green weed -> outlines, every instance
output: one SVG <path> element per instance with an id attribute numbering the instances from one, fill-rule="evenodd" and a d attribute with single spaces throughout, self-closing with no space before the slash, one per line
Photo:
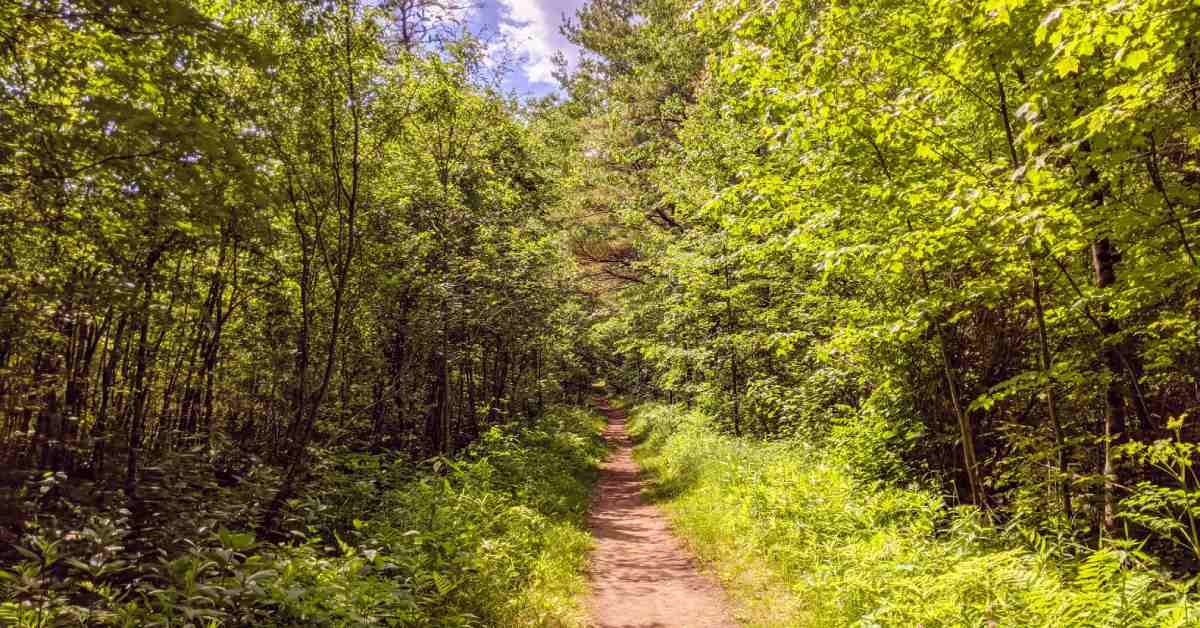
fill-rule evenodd
<path id="1" fill-rule="evenodd" d="M 924 491 L 863 482 L 817 449 L 798 441 L 763 443 L 716 434 L 705 416 L 675 406 L 647 405 L 635 410 L 631 430 L 641 442 L 636 454 L 655 482 L 651 495 L 662 503 L 681 534 L 702 557 L 713 562 L 743 608 L 741 617 L 748 625 L 797 627 L 952 626 L 1200 626 L 1200 608 L 1189 584 L 1170 580 L 1133 549 L 1108 548 L 1094 553 L 1070 547 L 1080 558 L 1064 559 L 1069 552 L 1017 525 L 1001 529 L 987 524 L 976 510 L 949 508 L 939 497 Z"/>

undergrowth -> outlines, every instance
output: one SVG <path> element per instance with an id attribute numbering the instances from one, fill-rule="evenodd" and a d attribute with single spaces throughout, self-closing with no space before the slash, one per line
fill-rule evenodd
<path id="1" fill-rule="evenodd" d="M 653 480 L 652 496 L 666 508 L 679 533 L 703 558 L 713 562 L 743 607 L 743 618 L 751 625 L 800 627 L 949 626 L 1099 626 L 1200 626 L 1200 610 L 1192 583 L 1172 580 L 1135 549 L 1108 548 L 1092 552 L 1041 536 L 1015 523 L 1002 528 L 987 525 L 977 511 L 949 507 L 933 493 L 860 481 L 827 454 L 799 441 L 764 443 L 716 434 L 703 414 L 686 412 L 679 406 L 648 404 L 635 410 L 630 430 L 640 442 L 636 455 Z"/>
<path id="2" fill-rule="evenodd" d="M 53 519 L 38 520 L 17 548 L 23 559 L 0 570 L 0 624 L 33 627 L 95 625 L 138 626 L 525 626 L 572 627 L 584 625 L 580 601 L 587 585 L 582 572 L 590 539 L 584 523 L 589 494 L 603 450 L 598 416 L 584 410 L 559 408 L 526 427 L 491 428 L 470 451 L 454 460 L 438 459 L 415 467 L 380 455 L 344 454 L 324 459 L 321 483 L 292 505 L 290 542 L 264 543 L 252 533 L 198 523 L 183 552 L 136 553 L 126 512 L 89 513 L 78 526 Z"/>

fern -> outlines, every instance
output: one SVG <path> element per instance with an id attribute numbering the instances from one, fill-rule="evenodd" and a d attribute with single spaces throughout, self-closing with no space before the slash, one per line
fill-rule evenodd
<path id="1" fill-rule="evenodd" d="M 856 480 L 844 466 L 803 442 L 753 443 L 715 433 L 703 413 L 687 413 L 675 406 L 649 405 L 636 410 L 632 426 L 643 442 L 637 454 L 654 479 L 658 496 L 683 535 L 704 558 L 716 561 L 756 626 L 918 626 L 1145 627 L 1198 625 L 1193 583 L 1170 580 L 1145 566 L 1147 560 L 1129 548 L 1109 547 L 1074 558 L 1081 550 L 1068 539 L 1057 539 L 1026 530 L 1019 521 L 998 529 L 972 509 L 950 509 L 933 493 Z M 763 587 L 787 593 L 764 596 Z M 744 572 L 765 572 L 751 580 Z"/>

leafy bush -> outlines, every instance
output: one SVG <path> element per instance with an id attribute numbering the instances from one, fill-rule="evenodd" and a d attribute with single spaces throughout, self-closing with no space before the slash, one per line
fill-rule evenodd
<path id="1" fill-rule="evenodd" d="M 1042 537 L 1014 523 L 1003 529 L 987 524 L 977 510 L 949 508 L 932 493 L 859 480 L 843 463 L 799 440 L 765 443 L 719 435 L 710 426 L 710 418 L 667 405 L 646 405 L 635 412 L 631 428 L 641 443 L 637 454 L 655 481 L 656 491 L 679 530 L 702 557 L 716 562 L 758 626 L 1188 626 L 1200 621 L 1200 609 L 1191 582 L 1172 581 L 1136 550 L 1113 547 L 1094 552 Z M 746 578 L 745 571 L 766 572 L 758 581 Z"/>
<path id="2" fill-rule="evenodd" d="M 828 443 L 835 458 L 854 470 L 855 476 L 872 480 L 894 480 L 917 475 L 920 465 L 911 461 L 918 457 L 912 454 L 916 446 L 927 434 L 919 421 L 908 419 L 906 406 L 897 400 L 899 396 L 891 385 L 884 385 L 874 391 L 860 410 L 844 405 L 837 406 L 838 414 L 830 421 L 833 425 Z"/>
<path id="3" fill-rule="evenodd" d="M 554 409 L 529 426 L 493 427 L 458 460 L 436 459 L 415 467 L 388 455 L 348 454 L 323 458 L 320 483 L 293 504 L 291 543 L 262 543 L 253 533 L 219 528 L 200 529 L 183 543 L 184 551 L 135 554 L 127 545 L 130 529 L 127 512 L 91 516 L 79 529 L 65 529 L 49 518 L 30 528 L 17 550 L 22 559 L 0 571 L 0 624 L 35 627 L 76 625 L 151 626 L 338 626 L 369 625 L 416 626 L 582 626 L 578 599 L 585 586 L 582 569 L 590 539 L 584 524 L 589 493 L 603 449 L 597 416 L 582 410 Z"/>

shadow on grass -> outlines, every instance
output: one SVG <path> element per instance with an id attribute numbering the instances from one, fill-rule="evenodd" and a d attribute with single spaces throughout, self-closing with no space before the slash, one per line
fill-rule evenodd
<path id="1" fill-rule="evenodd" d="M 685 475 L 677 476 L 667 481 L 663 481 L 651 474 L 647 474 L 647 483 L 643 492 L 643 497 L 653 503 L 668 502 L 680 497 L 693 487 L 697 481 L 694 475 Z"/>
<path id="2" fill-rule="evenodd" d="M 642 475 L 644 482 L 642 494 L 645 499 L 653 503 L 667 502 L 672 501 L 682 496 L 692 489 L 700 480 L 694 469 L 687 467 L 680 469 L 669 478 L 664 479 L 654 465 L 646 462 L 650 456 L 644 455 L 639 457 L 638 462 L 642 469 Z"/>

